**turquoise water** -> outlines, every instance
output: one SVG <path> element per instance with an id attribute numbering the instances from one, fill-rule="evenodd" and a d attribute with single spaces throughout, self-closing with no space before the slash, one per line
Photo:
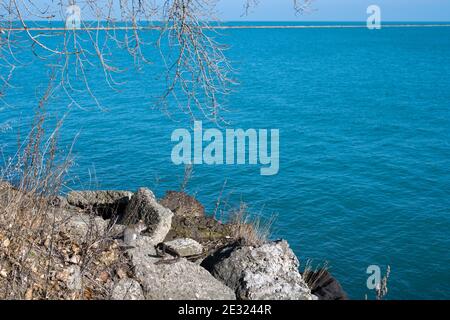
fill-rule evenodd
<path id="1" fill-rule="evenodd" d="M 361 29 L 318 29 L 222 30 L 220 38 L 231 46 L 226 55 L 233 61 L 238 82 L 227 99 L 227 113 L 223 114 L 232 128 L 274 128 L 280 130 L 280 173 L 275 176 L 261 176 L 256 166 L 196 166 L 188 188 L 212 211 L 225 180 L 228 203 L 237 205 L 242 198 L 252 209 L 267 216 L 276 213 L 278 217 L 274 225 L 274 238 L 286 238 L 301 260 L 328 261 L 332 271 L 352 298 L 361 299 L 367 294 L 373 296 L 366 287 L 366 268 L 370 265 L 391 266 L 389 299 L 450 299 L 450 252 L 450 28 L 425 28 L 387 29 L 376 31 Z M 170 159 L 172 130 L 190 126 L 187 122 L 173 122 L 152 107 L 152 98 L 162 87 L 156 62 L 139 73 L 118 74 L 118 79 L 127 81 L 118 93 L 104 85 L 102 73 L 92 68 L 89 72 L 92 87 L 106 110 L 99 110 L 84 94 L 79 97 L 86 110 L 73 108 L 66 119 L 62 136 L 62 145 L 68 145 L 78 133 L 74 151 L 76 163 L 70 173 L 70 186 L 81 188 L 103 188 L 134 189 L 146 185 L 161 195 L 168 189 L 178 188 L 184 169 L 173 165 Z M 5 99 L 11 106 L 1 105 L 0 122 L 11 121 L 12 129 L 0 135 L 5 155 L 12 155 L 18 127 L 27 125 L 38 90 L 30 89 L 42 82 L 45 73 L 41 68 L 43 61 L 17 70 L 13 80 L 17 87 Z M 55 96 L 50 112 L 62 111 L 68 103 L 61 94 Z M 130 63 L 118 53 L 123 64 Z"/>

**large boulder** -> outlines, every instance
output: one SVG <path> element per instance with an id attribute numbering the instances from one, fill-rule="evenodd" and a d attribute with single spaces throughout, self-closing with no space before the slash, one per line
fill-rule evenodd
<path id="1" fill-rule="evenodd" d="M 158 259 L 153 258 L 148 255 L 134 255 L 132 261 L 134 268 L 136 277 L 141 284 L 143 288 L 145 298 L 149 300 L 235 300 L 235 295 L 233 291 L 215 278 L 205 269 L 194 263 L 190 262 L 183 258 L 172 264 L 154 264 Z"/>
<path id="2" fill-rule="evenodd" d="M 167 191 L 163 199 L 160 200 L 160 204 L 168 208 L 177 216 L 204 216 L 205 210 L 202 204 L 193 197 L 183 192 L 171 191 Z"/>
<path id="3" fill-rule="evenodd" d="M 68 193 L 67 198 L 68 203 L 73 206 L 84 209 L 92 209 L 96 210 L 98 214 L 107 218 L 113 215 L 121 215 L 128 204 L 133 194 L 128 191 L 122 191 L 104 190 L 102 191 L 73 191 Z"/>
<path id="4" fill-rule="evenodd" d="M 315 300 L 316 298 L 311 292 L 298 270 L 299 264 L 298 260 L 286 241 L 276 241 L 278 242 L 267 243 L 257 247 L 247 246 L 242 246 L 238 243 L 226 247 L 206 259 L 202 262 L 202 266 L 209 270 L 213 276 L 235 291 L 238 299 L 249 300 Z"/>
<path id="5" fill-rule="evenodd" d="M 157 255 L 153 241 L 148 236 L 141 236 L 137 238 L 135 246 L 127 251 L 134 273 L 135 278 L 141 285 L 145 299 L 151 300 L 234 300 L 235 296 L 234 292 L 220 281 L 216 279 L 206 270 L 197 264 L 190 262 L 183 258 L 168 264 L 157 264 L 162 260 Z"/>
<path id="6" fill-rule="evenodd" d="M 108 220 L 104 220 L 103 218 L 90 215 L 76 214 L 69 212 L 64 212 L 64 211 L 60 213 L 58 218 L 60 222 L 62 230 L 66 233 L 73 239 L 80 243 L 87 241 L 88 239 L 92 239 L 100 237 L 105 235 L 107 231 L 109 222 Z"/>
<path id="7" fill-rule="evenodd" d="M 157 202 L 153 193 L 148 188 L 140 188 L 132 197 L 125 211 L 122 222 L 127 225 L 132 225 L 137 223 L 142 220 L 147 226 L 146 235 L 151 238 L 152 244 L 157 244 L 164 241 L 171 227 L 173 214 L 170 210 L 164 207 Z"/>
<path id="8" fill-rule="evenodd" d="M 210 217 L 205 216 L 201 217 L 196 217 L 180 216 L 174 215 L 172 222 L 172 227 L 165 240 L 169 241 L 181 238 L 190 238 L 200 243 L 203 247 L 205 252 L 212 252 L 226 245 L 235 241 L 234 237 L 235 233 L 233 225 L 222 223 Z"/>

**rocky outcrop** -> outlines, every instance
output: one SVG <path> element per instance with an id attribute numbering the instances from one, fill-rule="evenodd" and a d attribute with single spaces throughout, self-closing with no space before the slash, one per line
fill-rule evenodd
<path id="1" fill-rule="evenodd" d="M 160 204 L 168 208 L 177 216 L 204 216 L 205 212 L 203 205 L 193 197 L 183 192 L 171 191 L 167 191 L 164 198 L 160 200 Z"/>
<path id="2" fill-rule="evenodd" d="M 319 300 L 349 300 L 347 295 L 338 281 L 326 270 L 321 269 L 308 275 L 308 283 L 311 283 L 311 292 L 319 298 Z"/>
<path id="3" fill-rule="evenodd" d="M 94 209 L 98 214 L 108 218 L 115 214 L 121 215 L 128 204 L 132 196 L 132 193 L 128 191 L 114 191 L 110 190 L 108 191 L 73 191 L 68 193 L 67 198 L 68 203 L 73 206 L 84 209 Z"/>
<path id="4" fill-rule="evenodd" d="M 180 239 L 176 239 L 165 243 L 165 244 L 168 248 L 182 257 L 187 257 L 194 256 L 202 254 L 203 250 L 203 248 L 201 244 L 196 241 L 192 239 L 186 238 L 182 238 Z"/>
<path id="5" fill-rule="evenodd" d="M 123 191 L 99 191 L 71 192 L 68 197 L 38 198 L 36 203 L 43 203 L 46 216 L 44 220 L 52 223 L 46 227 L 47 236 L 40 233 L 32 234 L 40 251 L 28 255 L 32 260 L 28 272 L 35 274 L 34 279 L 41 279 L 42 271 L 35 266 L 46 266 L 45 256 L 36 253 L 51 251 L 55 260 L 51 274 L 52 297 L 92 299 L 137 300 L 151 299 L 156 300 L 176 299 L 181 300 L 213 299 L 222 300 L 241 299 L 246 300 L 287 299 L 310 300 L 316 299 L 333 300 L 345 299 L 346 295 L 339 284 L 328 272 L 308 273 L 305 279 L 298 271 L 299 262 L 286 241 L 269 242 L 257 245 L 244 239 L 237 240 L 236 225 L 226 224 L 209 217 L 193 214 L 174 215 L 171 210 L 158 203 L 153 193 L 149 189 L 141 188 L 134 194 Z M 0 294 L 2 281 L 8 281 L 14 265 L 14 259 L 0 267 Z M 8 251 L 15 247 L 8 234 L 0 231 L 0 242 Z M 115 219 L 108 219 L 97 214 L 99 208 L 108 208 Z M 131 245 L 125 241 L 127 230 L 135 231 Z M 2 190 L 14 190 L 11 185 L 1 184 Z M 115 205 L 124 205 L 123 212 L 118 212 Z M 34 297 L 31 287 L 29 297 Z M 171 206 L 178 211 L 179 206 Z M 31 198 L 35 196 L 22 193 Z"/>
<path id="6" fill-rule="evenodd" d="M 235 291 L 238 299 L 251 300 L 313 300 L 317 298 L 311 292 L 298 270 L 299 264 L 298 260 L 286 241 L 279 241 L 265 244 L 258 247 L 242 246 L 238 243 L 224 248 L 206 259 L 201 265 L 207 268 L 213 276 L 224 283 Z"/>
<path id="7" fill-rule="evenodd" d="M 132 197 L 125 211 L 122 221 L 123 224 L 130 225 L 135 224 L 142 220 L 147 226 L 146 235 L 151 238 L 152 244 L 157 244 L 164 241 L 170 229 L 171 229 L 173 213 L 168 209 L 158 203 L 153 193 L 148 188 L 141 188 Z"/>

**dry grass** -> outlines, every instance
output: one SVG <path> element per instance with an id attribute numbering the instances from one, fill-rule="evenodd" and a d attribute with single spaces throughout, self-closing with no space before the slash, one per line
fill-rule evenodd
<path id="1" fill-rule="evenodd" d="M 315 288 L 324 275 L 328 272 L 329 268 L 328 262 L 326 262 L 320 265 L 313 266 L 313 262 L 310 258 L 309 260 L 307 260 L 302 274 L 304 280 L 307 284 L 309 288 Z"/>
<path id="2" fill-rule="evenodd" d="M 62 208 L 53 205 L 64 181 L 65 175 L 72 162 L 70 156 L 58 157 L 57 138 L 62 122 L 58 123 L 55 129 L 46 135 L 44 123 L 46 116 L 41 105 L 38 111 L 31 131 L 19 148 L 16 154 L 1 170 L 0 181 L 0 299 L 82 299 L 107 298 L 111 292 L 108 284 L 113 276 L 113 269 L 119 265 L 121 260 L 121 251 L 110 242 L 106 241 L 105 235 L 96 233 L 93 227 L 88 227 L 89 231 L 86 237 L 82 239 L 72 238 L 65 228 L 67 222 Z"/>
<path id="3" fill-rule="evenodd" d="M 382 278 L 380 283 L 377 287 L 375 291 L 376 291 L 376 300 L 384 300 L 388 293 L 388 282 L 390 275 L 391 269 L 389 265 L 388 264 L 385 276 Z"/>
<path id="4" fill-rule="evenodd" d="M 191 164 L 187 164 L 189 165 L 185 165 L 184 169 L 184 173 L 182 182 L 180 186 L 180 192 L 185 192 L 188 184 L 191 179 L 193 175 L 193 165 Z"/>
<path id="5" fill-rule="evenodd" d="M 213 218 L 221 222 L 225 220 L 231 225 L 233 239 L 242 239 L 247 245 L 258 246 L 265 243 L 269 240 L 271 233 L 273 224 L 277 217 L 275 214 L 271 215 L 268 219 L 262 219 L 262 211 L 258 214 L 253 214 L 249 209 L 246 203 L 241 201 L 238 208 L 229 205 L 229 200 L 232 194 L 232 192 L 225 193 L 227 182 L 227 180 L 225 180 L 217 199 L 213 213 Z"/>
<path id="6" fill-rule="evenodd" d="M 277 216 L 271 216 L 267 221 L 263 221 L 259 215 L 253 215 L 249 212 L 248 207 L 245 203 L 241 202 L 239 208 L 231 211 L 230 218 L 230 222 L 233 226 L 234 238 L 239 239 L 244 239 L 246 244 L 254 246 L 257 246 L 267 242 L 270 236 L 272 226 Z"/>

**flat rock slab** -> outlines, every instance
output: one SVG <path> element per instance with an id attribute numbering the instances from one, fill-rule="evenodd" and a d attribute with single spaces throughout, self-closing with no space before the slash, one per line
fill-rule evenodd
<path id="1" fill-rule="evenodd" d="M 67 196 L 67 200 L 70 205 L 82 208 L 105 206 L 122 205 L 126 205 L 132 197 L 133 193 L 128 191 L 102 190 L 104 191 L 75 191 L 69 192 Z"/>
<path id="2" fill-rule="evenodd" d="M 181 239 L 177 239 L 167 242 L 165 242 L 165 245 L 171 250 L 172 250 L 177 253 L 182 257 L 187 257 L 192 256 L 199 255 L 203 253 L 203 246 L 195 240 L 187 238 L 179 238 Z"/>

